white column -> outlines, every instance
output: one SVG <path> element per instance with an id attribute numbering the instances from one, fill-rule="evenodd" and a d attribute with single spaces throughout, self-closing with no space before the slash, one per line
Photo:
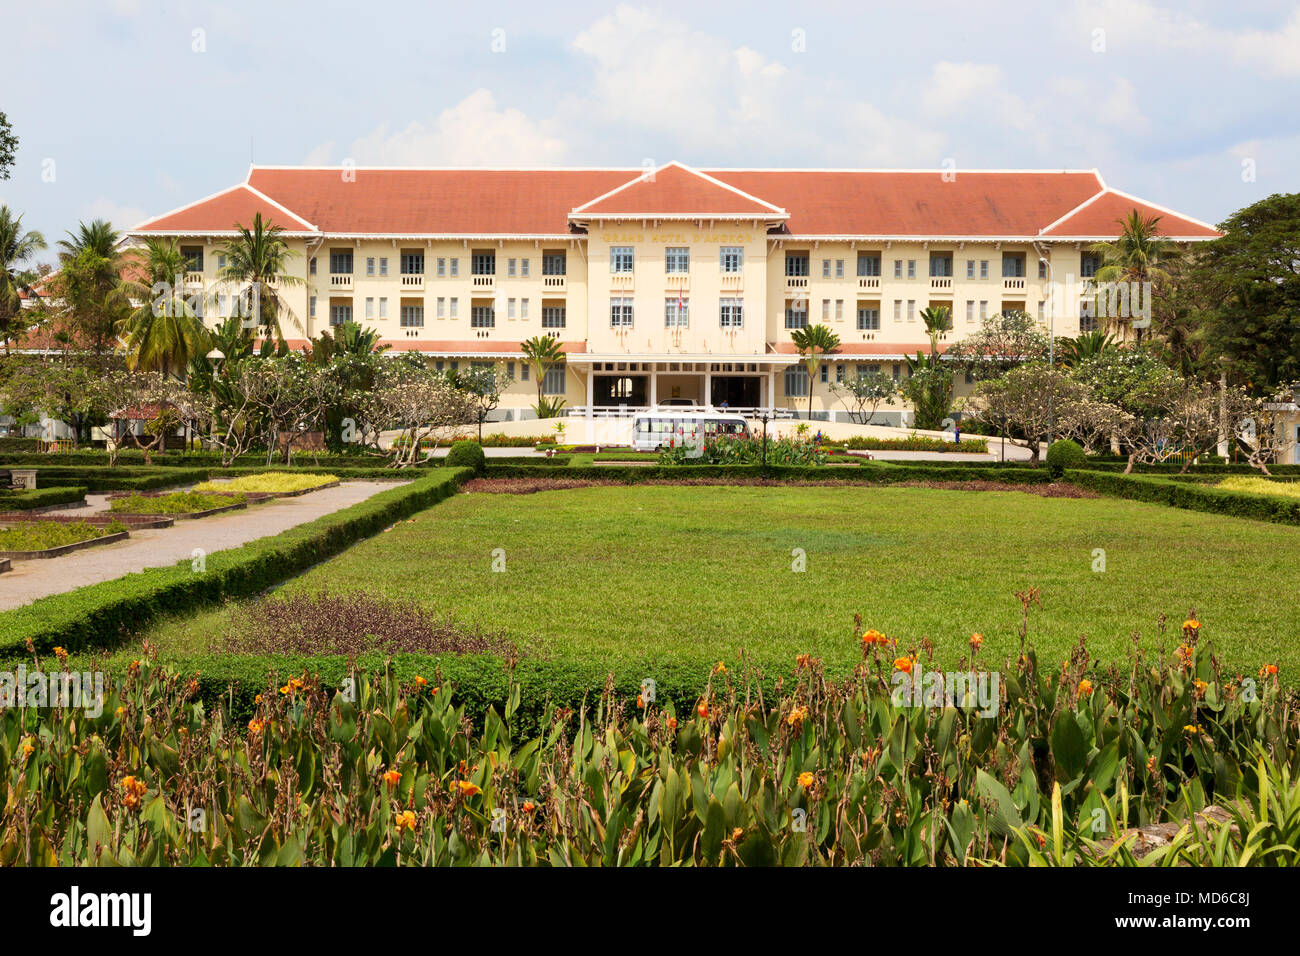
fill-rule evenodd
<path id="1" fill-rule="evenodd" d="M 586 416 L 589 420 L 593 418 L 594 388 L 594 365 L 588 367 L 586 386 L 586 403 L 587 409 Z"/>
<path id="2" fill-rule="evenodd" d="M 657 363 L 652 365 L 652 370 L 650 375 L 649 392 L 649 405 L 652 407 L 657 405 Z"/>
<path id="3" fill-rule="evenodd" d="M 774 411 L 775 403 L 775 370 L 770 368 L 767 377 L 767 407 L 770 411 Z"/>
<path id="4" fill-rule="evenodd" d="M 711 372 L 706 368 L 704 379 L 704 390 L 702 398 L 702 404 L 708 406 L 711 402 Z"/>

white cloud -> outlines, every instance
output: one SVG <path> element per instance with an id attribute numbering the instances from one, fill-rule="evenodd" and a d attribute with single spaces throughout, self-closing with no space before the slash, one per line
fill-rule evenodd
<path id="1" fill-rule="evenodd" d="M 118 232 L 133 228 L 149 218 L 148 214 L 142 209 L 136 207 L 121 205 L 108 198 L 100 197 L 91 202 L 85 209 L 83 215 L 83 220 L 107 219 Z"/>
<path id="2" fill-rule="evenodd" d="M 1035 118 L 1032 110 L 1022 98 L 1009 91 L 1003 69 L 997 64 L 942 61 L 936 64 L 921 95 L 921 106 L 927 113 L 940 117 L 960 114 L 963 118 L 996 123 L 1005 128 L 1024 130 L 1034 126 Z"/>
<path id="3" fill-rule="evenodd" d="M 480 88 L 441 113 L 431 123 L 415 120 L 399 131 L 391 132 L 385 124 L 352 143 L 347 159 L 366 165 L 550 165 L 562 163 L 568 159 L 569 148 L 564 138 L 548 133 L 543 125 L 516 108 L 498 109 L 493 93 Z M 312 151 L 312 155 L 332 152 L 332 143 L 326 143 Z"/>

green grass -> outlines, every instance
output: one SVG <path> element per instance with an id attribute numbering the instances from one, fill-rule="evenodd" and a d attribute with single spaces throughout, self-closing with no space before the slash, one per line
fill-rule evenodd
<path id="1" fill-rule="evenodd" d="M 76 522 L 35 521 L 16 524 L 6 529 L 0 529 L 0 551 L 40 551 L 114 534 L 127 530 L 125 526 L 117 522 L 112 522 L 107 525 L 99 526 L 80 521 Z"/>
<path id="2" fill-rule="evenodd" d="M 192 491 L 156 496 L 135 495 L 114 499 L 110 503 L 110 511 L 116 513 L 169 515 L 174 514 L 188 514 L 211 510 L 240 503 L 243 498 L 229 495 L 205 494 Z"/>
<path id="3" fill-rule="evenodd" d="M 521 495 L 461 494 L 356 546 L 287 584 L 285 591 L 354 590 L 419 601 L 437 616 L 502 631 L 534 654 L 614 663 L 734 661 L 743 647 L 758 663 L 788 671 L 796 653 L 813 652 L 838 671 L 851 667 L 859 653 L 851 638 L 853 614 L 911 648 L 928 636 L 941 663 L 955 665 L 973 631 L 984 634 L 986 661 L 1016 654 L 1020 613 L 1015 591 L 1038 586 L 1043 604 L 1031 612 L 1029 634 L 1046 666 L 1058 666 L 1082 634 L 1094 659 L 1123 661 L 1136 631 L 1147 649 L 1176 647 L 1181 621 L 1194 608 L 1227 666 L 1253 673 L 1264 662 L 1280 663 L 1284 677 L 1296 674 L 1293 579 L 1300 529 L 1119 500 L 1043 498 L 1025 493 L 878 487 L 781 488 L 640 486 L 591 488 Z M 166 655 L 205 652 L 229 621 L 229 609 L 159 625 L 149 636 Z M 806 571 L 791 571 L 795 547 L 806 552 Z M 494 574 L 492 551 L 504 548 L 506 571 Z M 1094 572 L 1094 548 L 1106 551 L 1106 571 Z M 1163 614 L 1169 621 L 1163 637 L 1157 627 Z"/>

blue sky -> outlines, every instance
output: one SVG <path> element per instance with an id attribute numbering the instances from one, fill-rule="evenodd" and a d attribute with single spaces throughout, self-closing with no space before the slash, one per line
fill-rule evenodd
<path id="1" fill-rule="evenodd" d="M 633 165 L 677 159 L 694 165 L 819 167 L 1098 168 L 1110 185 L 1210 222 L 1271 193 L 1300 191 L 1300 4 L 1257 1 L 1161 3 L 1156 0 L 893 4 L 637 3 L 491 4 L 228 2 L 0 2 L 7 41 L 0 102 L 21 140 L 17 164 L 0 197 L 52 242 L 82 219 L 105 217 L 122 229 L 244 179 L 250 157 L 267 164 L 355 162 L 362 165 Z"/>

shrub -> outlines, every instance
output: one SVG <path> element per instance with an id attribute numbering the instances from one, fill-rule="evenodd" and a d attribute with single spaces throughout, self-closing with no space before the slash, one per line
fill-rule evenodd
<path id="1" fill-rule="evenodd" d="M 17 491 L 0 491 L 0 511 L 10 511 L 29 510 L 67 504 L 83 503 L 87 490 L 84 485 L 62 487 L 41 488 Z"/>
<path id="2" fill-rule="evenodd" d="M 463 467 L 472 468 L 477 473 L 481 474 L 484 468 L 486 459 L 482 446 L 473 441 L 458 441 L 452 445 L 446 457 L 446 467 Z"/>
<path id="3" fill-rule="evenodd" d="M 1075 484 L 1107 495 L 1186 509 L 1271 522 L 1300 525 L 1300 499 L 1274 494 L 1260 494 L 1205 486 L 1192 481 L 1183 481 L 1158 476 L 1071 469 L 1066 472 L 1065 478 Z"/>
<path id="4" fill-rule="evenodd" d="M 6 529 L 0 529 L 0 551 L 42 551 L 123 532 L 127 530 L 125 526 L 115 521 L 104 525 L 95 525 L 84 522 L 58 522 L 37 520 L 18 524 Z"/>
<path id="5" fill-rule="evenodd" d="M 199 513 L 242 503 L 245 499 L 239 495 L 205 494 L 193 491 L 154 496 L 135 494 L 111 500 L 109 511 L 116 513 L 152 515 L 175 515 Z"/>
<path id="6" fill-rule="evenodd" d="M 1049 446 L 1046 457 L 1046 463 L 1054 477 L 1061 478 L 1066 468 L 1082 468 L 1087 466 L 1087 458 L 1081 446 L 1072 440 L 1068 439 L 1058 439 Z"/>

